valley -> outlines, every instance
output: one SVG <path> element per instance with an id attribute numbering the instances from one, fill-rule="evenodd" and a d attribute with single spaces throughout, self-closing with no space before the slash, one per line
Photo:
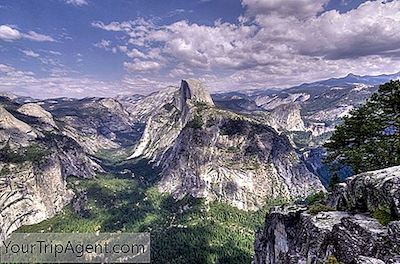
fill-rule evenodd
<path id="1" fill-rule="evenodd" d="M 272 263 L 279 263 L 278 256 L 270 255 L 269 250 L 274 247 L 288 258 L 303 258 L 288 250 L 272 238 L 266 222 L 287 237 L 286 232 L 303 235 L 302 224 L 309 226 L 311 221 L 319 229 L 318 217 L 327 217 L 331 229 L 345 216 L 341 214 L 326 215 L 323 211 L 360 209 L 334 204 L 319 204 L 316 209 L 317 218 L 309 218 L 307 208 L 287 212 L 284 206 L 312 206 L 309 200 L 316 196 L 325 196 L 332 176 L 323 162 L 325 155 L 324 144 L 349 110 L 357 107 L 378 89 L 374 81 L 385 77 L 367 78 L 348 76 L 342 79 L 328 80 L 279 91 L 255 91 L 251 93 L 219 94 L 210 95 L 204 85 L 196 80 L 182 80 L 180 87 L 169 87 L 149 95 L 118 98 L 89 98 L 79 99 L 61 98 L 41 100 L 1 96 L 0 137 L 1 141 L 0 178 L 1 240 L 12 232 L 44 233 L 61 232 L 83 233 L 110 232 L 151 232 L 151 263 L 250 263 L 253 259 L 261 263 L 270 258 Z M 316 248 L 319 259 L 323 260 L 329 257 L 324 244 Z M 348 169 L 340 175 L 343 179 L 352 174 Z M 291 222 L 300 222 L 293 230 Z M 297 242 L 281 238 L 289 244 Z M 361 186 L 361 193 L 369 187 Z"/>

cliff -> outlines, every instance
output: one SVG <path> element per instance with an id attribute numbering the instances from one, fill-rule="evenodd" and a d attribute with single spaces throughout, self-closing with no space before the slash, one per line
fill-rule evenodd
<path id="1" fill-rule="evenodd" d="M 328 197 L 328 204 L 336 211 L 322 212 L 313 215 L 305 208 L 296 207 L 290 208 L 274 208 L 268 215 L 265 222 L 264 228 L 257 233 L 255 243 L 255 252 L 254 263 L 326 263 L 334 258 L 341 263 L 400 263 L 400 221 L 396 221 L 399 217 L 399 192 L 400 166 L 361 174 L 350 178 Z"/>
<path id="2" fill-rule="evenodd" d="M 155 109 L 151 112 L 146 110 L 149 114 L 143 135 L 130 158 L 139 158 L 149 160 L 161 170 L 160 179 L 157 185 L 160 191 L 170 193 L 176 198 L 181 198 L 189 194 L 195 197 L 221 201 L 225 202 L 244 210 L 254 210 L 262 207 L 267 199 L 293 199 L 306 196 L 316 190 L 324 189 L 318 178 L 309 171 L 300 157 L 292 147 L 286 136 L 281 136 L 272 128 L 252 118 L 216 108 L 206 88 L 199 81 L 191 80 L 183 80 L 179 89 L 174 92 L 172 87 L 149 96 L 137 102 L 144 101 L 147 106 L 150 100 Z M 164 98 L 162 104 L 158 98 Z"/>
<path id="3" fill-rule="evenodd" d="M 96 170 L 102 169 L 85 154 L 80 145 L 70 138 L 63 135 L 57 129 L 51 115 L 38 105 L 31 104 L 20 106 L 10 102 L 0 107 L 0 236 L 0 240 L 4 239 L 7 235 L 21 226 L 37 223 L 53 216 L 65 206 L 73 197 L 74 193 L 66 188 L 66 177 L 73 176 L 88 178 L 93 177 Z"/>

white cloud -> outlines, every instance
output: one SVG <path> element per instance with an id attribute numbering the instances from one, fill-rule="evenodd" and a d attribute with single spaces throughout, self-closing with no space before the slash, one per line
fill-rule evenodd
<path id="1" fill-rule="evenodd" d="M 55 51 L 50 50 L 50 51 L 47 52 L 53 55 L 61 56 L 63 54 L 61 52 Z"/>
<path id="2" fill-rule="evenodd" d="M 99 48 L 108 49 L 111 45 L 111 41 L 107 40 L 103 40 L 105 39 L 101 40 L 100 42 L 94 44 L 94 46 Z"/>
<path id="3" fill-rule="evenodd" d="M 26 55 L 26 56 L 35 58 L 40 57 L 40 54 L 33 52 L 35 51 L 29 50 L 22 50 L 20 51 Z"/>
<path id="4" fill-rule="evenodd" d="M 65 0 L 66 3 L 71 5 L 78 6 L 88 5 L 88 4 L 87 0 Z"/>
<path id="5" fill-rule="evenodd" d="M 318 13 L 323 11 L 325 6 L 330 0 L 242 0 L 242 5 L 247 8 L 248 14 L 253 15 L 277 15 L 286 17 L 287 16 L 294 16 L 300 18 L 308 18 L 306 17 L 314 16 Z"/>
<path id="6" fill-rule="evenodd" d="M 30 40 L 40 42 L 54 42 L 55 40 L 50 36 L 38 33 L 34 31 L 30 31 L 26 34 L 23 34 L 23 37 Z"/>
<path id="7" fill-rule="evenodd" d="M 50 36 L 38 33 L 34 31 L 30 31 L 27 33 L 21 33 L 18 29 L 11 27 L 7 25 L 0 25 L 0 39 L 3 40 L 8 41 L 12 41 L 19 40 L 23 38 L 39 42 L 46 42 L 44 41 L 54 42 L 55 40 Z"/>
<path id="8" fill-rule="evenodd" d="M 0 25 L 0 38 L 1 40 L 10 41 L 21 39 L 22 37 L 19 31 L 9 26 L 5 25 Z"/>
<path id="9" fill-rule="evenodd" d="M 70 78 L 63 71 L 58 71 L 48 78 L 27 77 L 33 87 L 38 87 L 36 81 L 46 82 L 50 90 L 57 91 L 49 83 L 59 86 L 63 93 L 70 90 L 72 94 L 95 93 L 93 86 L 99 85 L 99 95 L 120 91 L 127 92 L 144 91 L 146 87 L 151 91 L 181 78 L 193 77 L 202 79 L 214 90 L 223 90 L 274 87 L 285 87 L 315 80 L 345 75 L 350 72 L 357 74 L 378 74 L 400 71 L 400 5 L 400 1 L 385 2 L 377 1 L 367 1 L 355 9 L 345 13 L 340 13 L 334 10 L 328 11 L 322 9 L 327 0 L 267 0 L 242 0 L 242 4 L 246 9 L 236 24 L 217 21 L 212 25 L 202 25 L 185 21 L 180 21 L 170 24 L 158 24 L 153 20 L 138 19 L 130 21 L 114 21 L 107 23 L 100 21 L 95 21 L 90 24 L 95 28 L 107 31 L 116 36 L 108 40 L 104 39 L 93 45 L 109 52 L 126 55 L 122 66 L 126 69 L 126 76 L 122 81 L 113 83 L 97 82 L 89 78 Z M 0 83 L 10 83 L 10 76 L 6 73 L 7 67 L 0 68 L 8 79 L 0 79 Z M 46 59 L 47 64 L 56 66 L 57 61 L 45 57 L 37 59 Z M 22 87 L 28 87 L 28 83 L 21 83 L 24 78 L 14 80 Z M 16 36 L 9 35 L 9 41 L 15 40 Z M 93 81 L 94 85 L 89 85 L 89 81 Z M 26 37 L 22 32 L 20 38 Z"/>
<path id="10" fill-rule="evenodd" d="M 102 22 L 93 22 L 93 26 L 104 30 L 121 32 L 126 38 L 116 37 L 116 48 L 135 61 L 124 63 L 125 68 L 133 72 L 138 71 L 144 72 L 162 68 L 168 71 L 166 78 L 179 78 L 179 74 L 187 76 L 189 72 L 184 69 L 190 69 L 190 74 L 195 77 L 209 76 L 215 88 L 221 89 L 287 86 L 328 77 L 344 75 L 350 72 L 358 74 L 376 74 L 400 71 L 400 0 L 384 3 L 377 1 L 367 1 L 357 8 L 346 13 L 340 13 L 334 10 L 323 11 L 326 0 L 311 1 L 307 0 L 243 0 L 242 4 L 248 9 L 239 24 L 223 23 L 218 21 L 213 25 L 209 26 L 181 21 L 167 25 L 157 25 L 151 21 L 140 19 L 134 21 L 112 22 L 107 24 Z M 110 43 L 109 50 L 113 51 L 114 45 Z"/>
<path id="11" fill-rule="evenodd" d="M 157 62 L 153 61 L 143 61 L 136 59 L 132 62 L 124 62 L 124 66 L 127 70 L 132 72 L 139 71 L 151 71 L 158 70 L 161 68 L 161 64 Z"/>

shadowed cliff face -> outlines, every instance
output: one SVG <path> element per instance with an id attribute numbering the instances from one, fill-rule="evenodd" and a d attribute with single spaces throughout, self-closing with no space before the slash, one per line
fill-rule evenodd
<path id="1" fill-rule="evenodd" d="M 37 223 L 51 217 L 65 206 L 72 199 L 73 193 L 66 186 L 66 178 L 72 175 L 84 178 L 93 177 L 95 170 L 101 170 L 98 166 L 88 158 L 78 143 L 60 133 L 51 115 L 37 104 L 28 104 L 20 106 L 4 100 L 0 106 L 0 213 L 0 240 L 4 239 L 7 235 L 21 226 Z"/>

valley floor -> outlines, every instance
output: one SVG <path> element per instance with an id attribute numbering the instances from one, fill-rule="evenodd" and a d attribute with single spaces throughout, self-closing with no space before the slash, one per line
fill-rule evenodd
<path id="1" fill-rule="evenodd" d="M 17 232 L 105 232 L 151 232 L 151 255 L 152 263 L 251 263 L 253 256 L 254 230 L 263 224 L 268 206 L 258 212 L 246 212 L 218 202 L 208 203 L 201 199 L 188 197 L 176 202 L 172 197 L 160 193 L 150 184 L 145 184 L 138 175 L 132 178 L 131 174 L 114 173 L 98 175 L 94 180 L 85 180 L 72 177 L 68 178 L 68 184 L 75 192 L 77 196 L 73 202 L 53 218 L 35 225 L 22 227 Z"/>

